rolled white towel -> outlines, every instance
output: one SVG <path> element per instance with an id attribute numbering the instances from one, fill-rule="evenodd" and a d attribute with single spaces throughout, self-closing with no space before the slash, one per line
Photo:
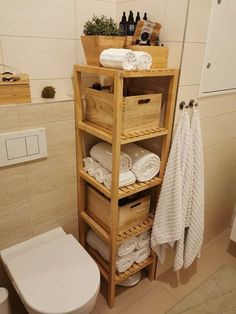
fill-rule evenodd
<path id="1" fill-rule="evenodd" d="M 140 249 L 135 251 L 136 255 L 135 257 L 135 261 L 136 263 L 140 263 L 146 259 L 150 254 L 151 251 L 149 246 L 145 246 L 147 247 L 144 247 Z"/>
<path id="2" fill-rule="evenodd" d="M 112 148 L 111 144 L 104 142 L 100 142 L 92 147 L 90 151 L 90 156 L 101 164 L 108 170 L 112 173 Z M 126 153 L 122 152 L 121 151 L 120 158 L 120 173 L 126 172 L 130 169 L 132 165 L 132 161 L 130 157 Z"/>
<path id="3" fill-rule="evenodd" d="M 129 49 L 117 48 L 110 48 L 102 51 L 100 55 L 100 61 L 101 65 L 105 67 L 112 68 L 121 69 L 131 71 L 136 70 L 138 66 L 138 62 L 136 57 L 133 51 Z"/>
<path id="4" fill-rule="evenodd" d="M 140 51 L 134 51 L 134 53 L 138 61 L 138 70 L 149 70 L 151 68 L 152 62 L 152 58 L 150 54 L 146 52 Z"/>
<path id="5" fill-rule="evenodd" d="M 111 173 L 106 169 L 106 168 L 101 165 L 101 167 L 97 168 L 94 172 L 94 177 L 99 183 L 103 183 L 104 178 Z"/>
<path id="6" fill-rule="evenodd" d="M 137 238 L 138 242 L 136 247 L 137 249 L 141 249 L 145 247 L 150 246 L 150 231 L 146 231 L 142 233 L 137 236 Z"/>
<path id="7" fill-rule="evenodd" d="M 87 232 L 86 239 L 86 241 L 89 245 L 91 247 L 95 250 L 107 261 L 109 261 L 109 248 L 107 244 L 91 229 Z"/>
<path id="8" fill-rule="evenodd" d="M 98 169 L 103 166 L 92 158 L 91 157 L 87 157 L 83 159 L 84 165 L 84 170 L 90 174 L 88 175 L 94 176 L 96 169 Z"/>
<path id="9" fill-rule="evenodd" d="M 122 257 L 130 253 L 135 250 L 136 246 L 137 246 L 138 240 L 136 236 L 132 236 L 134 237 L 129 238 L 122 243 L 118 248 L 118 250 L 117 252 L 119 257 Z"/>
<path id="10" fill-rule="evenodd" d="M 122 257 L 118 258 L 117 257 L 116 264 L 116 268 L 119 272 L 123 272 L 127 270 L 135 261 L 136 255 L 136 254 L 134 251 Z"/>
<path id="11" fill-rule="evenodd" d="M 132 171 L 128 171 L 126 172 L 120 173 L 119 178 L 119 187 L 123 187 L 134 183 L 136 182 L 136 178 L 133 172 Z M 111 189 L 112 181 L 112 174 L 110 173 L 106 175 L 105 174 L 103 181 L 104 185 L 109 189 Z"/>
<path id="12" fill-rule="evenodd" d="M 132 165 L 131 170 L 135 175 L 137 179 L 139 182 L 143 182 L 147 181 L 151 179 L 157 175 L 160 169 L 160 160 L 159 156 L 133 143 L 131 143 L 122 146 L 122 151 L 129 155 L 131 157 L 132 161 Z"/>

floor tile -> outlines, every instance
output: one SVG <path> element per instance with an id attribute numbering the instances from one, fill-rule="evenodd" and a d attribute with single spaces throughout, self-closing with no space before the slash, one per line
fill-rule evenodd
<path id="1" fill-rule="evenodd" d="M 161 285 L 172 295 L 179 300 L 189 293 L 218 269 L 214 266 L 202 259 L 199 261 L 194 262 L 190 268 L 181 271 L 177 273 L 174 273 L 168 277 L 160 278 Z"/>
<path id="2" fill-rule="evenodd" d="M 171 307 L 176 303 L 176 299 L 172 296 L 159 284 L 148 292 L 141 298 L 139 300 L 123 311 L 120 313 L 125 314 L 145 314 L 143 313 L 152 314 L 160 314 L 164 313 Z"/>

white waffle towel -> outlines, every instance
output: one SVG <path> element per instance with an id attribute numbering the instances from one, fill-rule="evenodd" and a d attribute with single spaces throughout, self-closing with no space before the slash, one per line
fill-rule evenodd
<path id="1" fill-rule="evenodd" d="M 131 237 L 126 240 L 119 246 L 118 251 L 118 256 L 121 257 L 122 257 L 130 253 L 135 250 L 136 246 L 137 246 L 138 240 L 136 236 L 132 236 L 134 237 Z"/>
<path id="2" fill-rule="evenodd" d="M 138 241 L 137 246 L 136 248 L 139 249 L 144 248 L 142 247 L 150 246 L 150 231 L 148 231 L 150 230 L 146 231 L 137 236 Z"/>
<path id="3" fill-rule="evenodd" d="M 90 156 L 101 164 L 108 170 L 112 173 L 112 148 L 111 144 L 104 142 L 100 142 L 92 147 L 90 151 Z M 121 151 L 120 158 L 120 173 L 129 171 L 132 165 L 132 161 L 130 157 L 126 153 L 122 152 Z"/>
<path id="4" fill-rule="evenodd" d="M 143 70 L 149 70 L 151 68 L 152 64 L 152 58 L 150 54 L 146 52 L 140 51 L 134 51 L 134 53 L 138 61 L 138 70 L 142 71 Z"/>
<path id="5" fill-rule="evenodd" d="M 110 48 L 102 51 L 100 55 L 100 62 L 103 67 L 113 68 L 126 70 L 131 71 L 136 70 L 138 66 L 138 62 L 134 52 L 133 51 L 129 49 L 117 48 Z"/>
<path id="6" fill-rule="evenodd" d="M 136 255 L 135 260 L 136 263 L 140 263 L 146 259 L 150 255 L 151 251 L 149 246 L 145 246 L 147 247 L 144 247 L 135 251 Z"/>
<path id="7" fill-rule="evenodd" d="M 131 170 L 135 175 L 137 179 L 137 181 L 142 182 L 148 181 L 157 175 L 160 169 L 160 160 L 159 156 L 143 148 L 136 144 L 132 143 L 121 146 L 122 147 L 122 151 L 129 155 L 132 160 L 132 165 Z"/>
<path id="8" fill-rule="evenodd" d="M 133 172 L 129 171 L 121 173 L 120 172 L 119 179 L 119 187 L 123 187 L 129 185 L 130 185 L 136 182 L 136 178 Z M 112 181 L 112 176 L 110 172 L 109 174 L 105 175 L 103 181 L 104 185 L 109 189 L 111 189 Z"/>

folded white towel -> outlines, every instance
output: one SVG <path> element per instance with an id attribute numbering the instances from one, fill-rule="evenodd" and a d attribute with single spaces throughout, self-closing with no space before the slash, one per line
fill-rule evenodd
<path id="1" fill-rule="evenodd" d="M 137 246 L 138 240 L 136 236 L 132 236 L 134 237 L 129 238 L 126 240 L 119 246 L 118 251 L 118 256 L 121 257 L 122 257 L 130 253 L 135 250 L 136 246 Z"/>
<path id="2" fill-rule="evenodd" d="M 158 173 L 160 169 L 160 160 L 159 156 L 133 143 L 131 143 L 123 146 L 122 147 L 122 151 L 129 155 L 131 157 L 132 161 L 132 165 L 131 170 L 135 175 L 138 181 L 143 182 L 147 181 L 151 179 L 158 174 Z"/>
<path id="3" fill-rule="evenodd" d="M 105 177 L 111 173 L 106 169 L 106 168 L 101 165 L 101 166 L 94 171 L 94 177 L 99 183 L 103 183 Z"/>
<path id="4" fill-rule="evenodd" d="M 100 142 L 92 147 L 90 151 L 90 156 L 101 164 L 107 169 L 111 172 L 112 172 L 112 148 L 111 144 L 104 142 Z M 122 152 L 121 151 L 120 158 L 120 173 L 126 172 L 131 169 L 132 163 L 131 158 L 126 153 Z"/>
<path id="5" fill-rule="evenodd" d="M 149 70 L 151 68 L 152 62 L 152 58 L 150 54 L 142 51 L 134 51 L 134 53 L 138 61 L 138 70 Z"/>
<path id="6" fill-rule="evenodd" d="M 107 261 L 109 261 L 109 248 L 107 244 L 91 229 L 87 232 L 86 238 L 86 242 L 90 245 L 89 246 L 95 250 Z"/>
<path id="7" fill-rule="evenodd" d="M 132 252 L 124 256 L 117 259 L 116 264 L 116 268 L 119 272 L 123 272 L 125 271 L 135 262 L 136 254 L 135 252 Z"/>
<path id="8" fill-rule="evenodd" d="M 91 247 L 95 250 L 108 262 L 109 262 L 109 247 L 91 228 L 87 233 L 86 237 L 86 241 L 89 245 Z M 136 253 L 133 251 L 121 257 L 117 257 L 116 263 L 116 267 L 119 272 L 123 272 L 127 270 L 134 262 L 135 261 Z"/>
<path id="9" fill-rule="evenodd" d="M 90 174 L 88 175 L 94 176 L 96 169 L 98 169 L 103 166 L 92 158 L 91 157 L 87 157 L 83 159 L 84 165 L 84 170 Z"/>
<path id="10" fill-rule="evenodd" d="M 102 66 L 110 68 L 122 69 L 125 70 L 132 71 L 137 69 L 138 63 L 137 59 L 133 51 L 129 49 L 117 48 L 110 48 L 102 51 L 100 55 L 100 62 Z"/>
<path id="11" fill-rule="evenodd" d="M 150 231 L 146 231 L 137 236 L 137 241 L 138 239 L 137 247 L 135 248 L 139 249 L 149 246 L 150 246 Z"/>
<path id="12" fill-rule="evenodd" d="M 140 249 L 135 251 L 136 255 L 135 257 L 135 261 L 136 263 L 140 263 L 146 259 L 150 254 L 151 251 L 149 246 L 145 246 L 147 247 L 144 247 Z"/>
<path id="13" fill-rule="evenodd" d="M 123 187 L 134 183 L 136 182 L 136 178 L 133 172 L 129 171 L 121 173 L 120 172 L 119 179 L 119 187 Z M 105 175 L 103 181 L 104 185 L 109 189 L 111 189 L 112 181 L 112 176 L 110 172 L 109 174 Z"/>

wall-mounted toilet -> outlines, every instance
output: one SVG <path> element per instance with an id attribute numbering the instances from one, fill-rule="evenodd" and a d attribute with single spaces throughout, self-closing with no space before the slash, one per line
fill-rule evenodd
<path id="1" fill-rule="evenodd" d="M 100 287 L 100 274 L 97 265 L 84 249 L 73 236 L 64 232 L 62 228 L 58 228 L 21 243 L 7 249 L 1 251 L 1 258 L 8 274 L 14 286 L 26 308 L 30 314 L 85 314 L 90 313 L 96 302 L 97 295 Z"/>

